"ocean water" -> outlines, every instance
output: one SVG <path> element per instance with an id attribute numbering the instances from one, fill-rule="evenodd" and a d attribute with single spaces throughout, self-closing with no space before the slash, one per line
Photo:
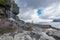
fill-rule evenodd
<path id="1" fill-rule="evenodd" d="M 40 25 L 51 25 L 53 27 L 59 28 L 60 30 L 60 22 L 39 22 Z"/>
<path id="2" fill-rule="evenodd" d="M 55 27 L 60 29 L 60 22 L 53 22 L 49 23 L 51 26 Z"/>

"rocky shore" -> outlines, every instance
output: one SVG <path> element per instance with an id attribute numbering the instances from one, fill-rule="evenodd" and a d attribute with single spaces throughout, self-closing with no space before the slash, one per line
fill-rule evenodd
<path id="1" fill-rule="evenodd" d="M 19 14 L 19 8 L 15 2 L 14 0 L 0 0 L 0 40 L 60 40 L 60 29 L 55 28 L 50 25 L 41 25 L 30 23 L 25 23 L 22 19 L 21 21 L 17 15 Z"/>

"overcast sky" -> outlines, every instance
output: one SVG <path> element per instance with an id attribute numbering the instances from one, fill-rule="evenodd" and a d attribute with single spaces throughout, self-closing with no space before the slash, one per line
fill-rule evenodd
<path id="1" fill-rule="evenodd" d="M 56 19 L 60 19 L 60 0 L 15 0 L 16 4 L 17 3 L 20 8 L 20 12 L 18 16 L 20 17 L 20 19 L 24 20 L 26 22 L 32 22 L 33 20 L 34 23 L 41 22 L 52 22 L 52 20 Z"/>

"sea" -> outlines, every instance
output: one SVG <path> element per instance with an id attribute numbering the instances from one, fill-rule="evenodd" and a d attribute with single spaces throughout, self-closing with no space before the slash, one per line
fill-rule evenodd
<path id="1" fill-rule="evenodd" d="M 60 30 L 60 22 L 40 22 L 37 24 L 44 25 L 51 25 L 52 27 L 59 28 Z"/>

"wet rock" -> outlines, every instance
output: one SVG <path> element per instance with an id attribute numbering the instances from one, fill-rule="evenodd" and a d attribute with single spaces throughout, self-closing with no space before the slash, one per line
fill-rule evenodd
<path id="1" fill-rule="evenodd" d="M 17 30 L 17 27 L 18 25 L 12 21 L 12 22 L 9 20 L 4 19 L 0 19 L 0 33 L 2 33 L 13 32 Z"/>
<path id="2" fill-rule="evenodd" d="M 41 38 L 39 39 L 44 40 L 55 40 L 52 36 L 48 36 L 46 33 L 42 32 L 41 34 Z"/>
<path id="3" fill-rule="evenodd" d="M 29 36 L 31 35 L 26 34 L 25 36 L 25 40 L 31 40 L 33 39 Z"/>
<path id="4" fill-rule="evenodd" d="M 24 40 L 25 35 L 23 33 L 19 33 L 14 36 L 14 40 Z"/>
<path id="5" fill-rule="evenodd" d="M 41 35 L 38 34 L 33 32 L 29 32 L 31 33 L 29 34 L 32 39 L 36 38 L 35 39 L 35 40 L 39 40 Z"/>
<path id="6" fill-rule="evenodd" d="M 0 35 L 1 40 L 13 40 L 13 37 L 6 34 L 5 34 L 1 36 Z"/>

